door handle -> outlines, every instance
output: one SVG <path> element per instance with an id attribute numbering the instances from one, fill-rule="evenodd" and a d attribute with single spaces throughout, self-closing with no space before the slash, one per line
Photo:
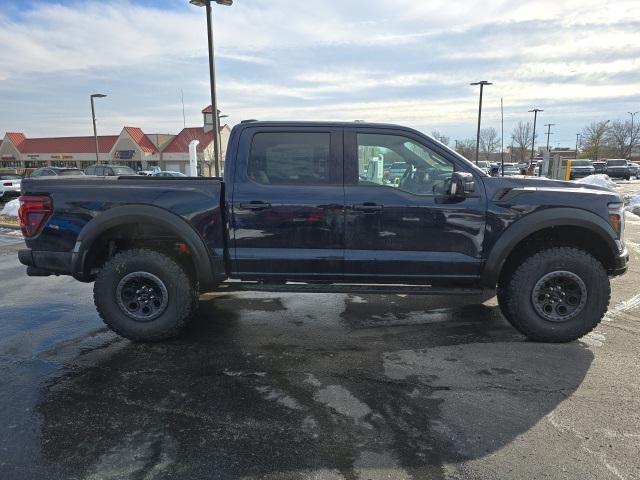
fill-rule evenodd
<path id="1" fill-rule="evenodd" d="M 239 207 L 241 208 L 239 209 L 250 210 L 263 210 L 271 207 L 271 204 L 260 201 L 252 201 L 248 203 L 240 203 Z"/>
<path id="2" fill-rule="evenodd" d="M 354 204 L 353 207 L 354 210 L 361 211 L 367 213 L 372 213 L 380 211 L 383 209 L 383 206 L 372 202 L 364 202 L 366 203 L 358 204 Z"/>

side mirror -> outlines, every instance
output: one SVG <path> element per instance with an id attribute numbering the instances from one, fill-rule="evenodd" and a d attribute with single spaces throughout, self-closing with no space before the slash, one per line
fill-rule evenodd
<path id="1" fill-rule="evenodd" d="M 465 172 L 453 172 L 451 179 L 451 184 L 449 194 L 450 198 L 464 198 L 471 194 L 475 191 L 475 182 L 474 177 L 471 173 Z"/>

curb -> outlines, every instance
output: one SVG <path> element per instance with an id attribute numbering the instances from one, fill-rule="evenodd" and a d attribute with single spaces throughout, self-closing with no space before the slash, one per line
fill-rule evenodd
<path id="1" fill-rule="evenodd" d="M 0 223 L 0 228 L 3 228 L 16 230 L 20 230 L 20 226 L 18 225 L 12 224 Z"/>

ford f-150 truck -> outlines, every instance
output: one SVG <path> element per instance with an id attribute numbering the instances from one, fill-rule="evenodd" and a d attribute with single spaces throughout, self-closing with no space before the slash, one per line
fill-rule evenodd
<path id="1" fill-rule="evenodd" d="M 589 333 L 605 315 L 610 297 L 609 278 L 627 271 L 628 254 L 623 241 L 624 223 L 622 198 L 602 188 L 544 179 L 491 177 L 452 150 L 418 131 L 394 125 L 351 123 L 247 122 L 234 127 L 229 142 L 223 179 L 174 177 L 76 177 L 23 180 L 19 215 L 27 248 L 18 253 L 30 276 L 69 275 L 82 282 L 94 282 L 94 302 L 104 322 L 118 334 L 137 341 L 157 341 L 177 335 L 197 309 L 199 293 L 218 291 L 257 290 L 261 291 L 432 294 L 468 295 L 495 290 L 504 317 L 532 341 L 568 342 Z M 384 181 L 385 166 L 406 163 L 406 170 L 394 183 Z"/>

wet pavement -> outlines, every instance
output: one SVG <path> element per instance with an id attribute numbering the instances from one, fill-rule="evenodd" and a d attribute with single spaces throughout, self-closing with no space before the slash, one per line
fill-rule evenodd
<path id="1" fill-rule="evenodd" d="M 640 478 L 639 322 L 640 218 L 627 224 L 633 262 L 629 274 L 615 280 L 611 309 L 601 327 L 580 341 L 563 345 L 529 343 L 504 321 L 494 299 L 251 293 L 202 297 L 199 315 L 180 339 L 153 345 L 136 344 L 120 338 L 105 329 L 92 306 L 91 287 L 64 277 L 28 278 L 15 258 L 16 243 L 0 247 L 0 479 L 309 479 L 575 478 L 620 479 Z"/>

